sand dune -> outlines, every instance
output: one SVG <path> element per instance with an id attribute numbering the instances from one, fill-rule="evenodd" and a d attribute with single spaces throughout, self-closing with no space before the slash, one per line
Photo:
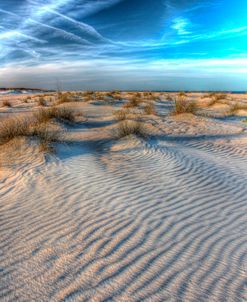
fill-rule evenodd
<path id="1" fill-rule="evenodd" d="M 56 155 L 50 155 L 46 161 L 36 155 L 31 147 L 21 153 L 27 160 L 20 159 L 23 165 L 5 165 L 2 169 L 0 189 L 0 264 L 0 296 L 2 301 L 171 301 L 247 301 L 247 295 L 247 164 L 247 138 L 245 133 L 227 134 L 216 137 L 210 133 L 203 136 L 180 136 L 179 140 L 171 136 L 157 135 L 144 140 L 135 137 L 118 141 L 100 140 L 96 143 L 86 140 L 58 146 Z M 93 122 L 87 126 L 70 128 L 76 138 L 94 130 Z M 238 125 L 228 124 L 229 129 L 238 129 Z M 30 161 L 31 154 L 35 159 Z"/>

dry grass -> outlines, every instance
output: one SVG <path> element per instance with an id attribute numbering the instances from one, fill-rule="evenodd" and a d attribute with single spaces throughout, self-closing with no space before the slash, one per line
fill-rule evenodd
<path id="1" fill-rule="evenodd" d="M 120 91 L 114 90 L 116 91 L 112 91 L 111 94 L 113 98 L 117 100 L 121 100 L 122 99 L 122 95 Z"/>
<path id="2" fill-rule="evenodd" d="M 196 109 L 196 105 L 194 101 L 190 100 L 188 100 L 188 98 L 182 95 L 177 95 L 175 99 L 175 107 L 172 113 L 174 114 L 189 113 L 194 113 Z"/>
<path id="3" fill-rule="evenodd" d="M 5 107 L 10 107 L 8 108 L 12 107 L 12 103 L 10 101 L 6 100 L 4 100 L 2 104 L 4 108 Z"/>
<path id="4" fill-rule="evenodd" d="M 230 115 L 234 115 L 238 112 L 236 111 L 243 110 L 247 110 L 247 104 L 235 103 L 230 107 L 229 114 Z"/>
<path id="5" fill-rule="evenodd" d="M 39 146 L 40 151 L 45 152 L 54 152 L 54 150 L 51 144 L 55 142 L 61 141 L 61 133 L 52 129 L 46 124 L 43 124 L 33 127 L 30 133 L 30 136 L 37 138 Z"/>
<path id="6" fill-rule="evenodd" d="M 41 109 L 34 113 L 35 121 L 36 119 L 37 123 L 45 123 L 51 120 L 52 119 L 56 119 L 61 121 L 70 122 L 74 122 L 75 120 L 75 113 L 72 109 L 65 107 L 50 107 L 52 108 L 42 109 Z"/>
<path id="7" fill-rule="evenodd" d="M 114 95 L 110 92 L 108 94 L 107 92 L 104 96 L 104 101 L 109 104 L 112 105 L 115 101 Z"/>
<path id="8" fill-rule="evenodd" d="M 115 115 L 116 120 L 121 121 L 126 120 L 128 116 L 129 113 L 130 112 L 124 109 L 120 109 L 113 112 L 114 117 Z"/>
<path id="9" fill-rule="evenodd" d="M 166 97 L 166 100 L 169 101 L 174 101 L 174 99 L 169 93 Z"/>
<path id="10" fill-rule="evenodd" d="M 32 100 L 30 96 L 29 96 L 22 101 L 25 103 L 30 103 L 28 102 Z"/>
<path id="11" fill-rule="evenodd" d="M 64 92 L 66 93 L 58 93 L 58 99 L 57 103 L 59 104 L 68 103 L 74 100 L 71 98 L 71 94 L 68 92 Z"/>
<path id="12" fill-rule="evenodd" d="M 127 121 L 121 121 L 118 125 L 118 127 L 115 133 L 116 138 L 123 138 L 131 135 L 135 135 L 139 137 L 146 137 L 147 135 L 147 131 L 143 124 L 143 123 L 136 121 L 131 121 L 125 120 Z"/>
<path id="13" fill-rule="evenodd" d="M 6 143 L 15 138 L 24 136 L 28 136 L 30 132 L 30 121 L 27 119 L 12 117 L 3 120 L 0 124 L 0 144 L 2 144 Z"/>
<path id="14" fill-rule="evenodd" d="M 95 92 L 91 91 L 85 91 L 83 97 L 84 95 L 84 101 L 88 102 L 94 100 L 95 98 Z"/>
<path id="15" fill-rule="evenodd" d="M 227 95 L 226 94 L 216 93 L 211 93 L 206 96 L 212 99 L 211 100 L 209 104 L 208 105 L 208 106 L 212 106 L 216 104 L 222 100 L 226 99 Z"/>
<path id="16" fill-rule="evenodd" d="M 140 98 L 136 96 L 132 96 L 129 100 L 124 106 L 125 108 L 129 108 L 138 107 L 141 102 L 141 99 Z"/>
<path id="17" fill-rule="evenodd" d="M 153 103 L 148 103 L 146 104 L 145 105 L 143 109 L 145 114 L 150 115 L 157 113 L 155 111 L 155 107 Z"/>
<path id="18" fill-rule="evenodd" d="M 44 107 L 42 106 L 46 106 L 46 101 L 43 97 L 39 97 L 38 101 L 38 105 Z"/>
<path id="19" fill-rule="evenodd" d="M 56 131 L 47 124 L 38 124 L 34 122 L 34 119 L 30 118 L 31 119 L 23 118 L 10 117 L 3 120 L 0 124 L 0 145 L 5 144 L 14 139 L 22 137 L 31 138 L 36 140 L 39 146 L 40 151 L 49 152 L 54 151 L 50 143 L 56 142 L 61 140 L 61 133 L 56 130 Z"/>

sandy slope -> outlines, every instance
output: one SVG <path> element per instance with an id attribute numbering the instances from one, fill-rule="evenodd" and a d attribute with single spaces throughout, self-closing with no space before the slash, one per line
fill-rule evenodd
<path id="1" fill-rule="evenodd" d="M 109 107 L 92 105 L 87 107 L 88 123 L 69 128 L 68 135 L 74 143 L 57 146 L 58 153 L 45 160 L 36 154 L 32 146 L 22 151 L 17 164 L 14 160 L 2 166 L 0 190 L 0 300 L 5 301 L 184 301 L 247 301 L 247 137 L 238 123 L 213 121 L 205 126 L 205 120 L 195 117 L 198 135 L 185 135 L 182 130 L 188 118 L 180 117 L 181 126 L 177 120 L 177 133 L 163 135 L 174 121 L 162 122 L 162 117 L 152 119 L 151 123 L 156 132 L 146 141 L 135 138 L 117 141 L 109 140 L 108 131 L 112 122 L 108 115 Z M 213 136 L 212 126 L 216 132 Z"/>

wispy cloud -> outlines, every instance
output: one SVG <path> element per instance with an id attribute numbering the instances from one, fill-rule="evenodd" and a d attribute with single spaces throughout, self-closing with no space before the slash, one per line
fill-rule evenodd
<path id="1" fill-rule="evenodd" d="M 173 20 L 172 19 L 172 23 L 171 28 L 175 30 L 176 31 L 178 35 L 187 35 L 191 33 L 188 29 L 189 28 L 191 24 L 189 20 L 189 19 L 182 17 L 178 17 Z"/>
<path id="2" fill-rule="evenodd" d="M 149 83 L 146 89 L 192 89 L 196 90 L 207 89 L 211 89 L 242 90 L 247 79 L 247 59 L 229 59 L 181 60 L 156 60 L 148 62 L 144 60 L 139 60 L 133 61 L 130 65 L 128 60 L 121 60 L 119 59 L 111 61 L 111 64 L 105 60 L 96 60 L 73 62 L 69 61 L 58 64 L 51 63 L 34 66 L 9 66 L 2 69 L 3 73 L 0 74 L 0 82 L 4 84 L 11 84 L 20 86 L 30 79 L 33 87 L 48 87 L 52 89 L 56 87 L 57 80 L 59 80 L 63 89 L 70 89 L 71 87 L 83 89 L 112 89 L 116 88 L 125 89 L 143 89 L 142 82 Z M 200 79 L 200 82 L 196 88 L 194 85 Z M 228 82 L 231 77 L 232 83 Z"/>
<path id="3" fill-rule="evenodd" d="M 243 8 L 245 3 L 241 0 L 237 3 L 231 0 L 233 9 L 223 13 L 226 5 L 224 1 L 220 0 L 213 1 L 207 0 L 197 1 L 163 0 L 151 1 L 105 0 L 13 0 L 0 2 L 0 64 L 2 68 L 11 64 L 24 70 L 24 66 L 36 66 L 40 69 L 42 65 L 53 64 L 68 68 L 64 62 L 69 62 L 76 72 L 76 67 L 88 62 L 90 67 L 95 70 L 94 63 L 100 64 L 97 68 L 105 67 L 110 73 L 115 65 L 121 74 L 127 67 L 131 69 L 137 67 L 144 72 L 154 71 L 155 61 L 169 73 L 174 65 L 174 74 L 177 67 L 177 76 L 181 75 L 183 66 L 189 69 L 196 69 L 186 65 L 191 58 L 194 63 L 199 62 L 209 72 L 209 68 L 202 59 L 206 60 L 219 59 L 246 58 L 246 44 L 244 40 L 247 33 L 247 23 L 245 19 L 237 16 L 241 14 L 241 4 Z M 212 72 L 217 73 L 223 69 L 212 68 Z M 238 68 L 239 74 L 243 74 L 242 69 Z M 187 59 L 186 63 L 182 64 L 182 59 Z M 202 69 L 197 68 L 198 72 L 202 73 Z M 232 68 L 226 70 L 237 71 Z M 175 61 L 180 63 L 176 66 Z"/>

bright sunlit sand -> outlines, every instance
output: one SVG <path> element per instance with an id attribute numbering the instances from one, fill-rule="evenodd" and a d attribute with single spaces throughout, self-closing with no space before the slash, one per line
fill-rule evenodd
<path id="1" fill-rule="evenodd" d="M 1 283 L 0 294 L 2 301 L 242 301 L 246 298 L 247 185 L 247 94 L 158 93 L 96 92 L 71 92 L 56 94 L 0 96 L 1 135 L 0 158 L 1 165 L 0 190 Z M 16 134 L 9 137 L 6 127 Z M 16 123 L 21 132 L 14 127 Z"/>

